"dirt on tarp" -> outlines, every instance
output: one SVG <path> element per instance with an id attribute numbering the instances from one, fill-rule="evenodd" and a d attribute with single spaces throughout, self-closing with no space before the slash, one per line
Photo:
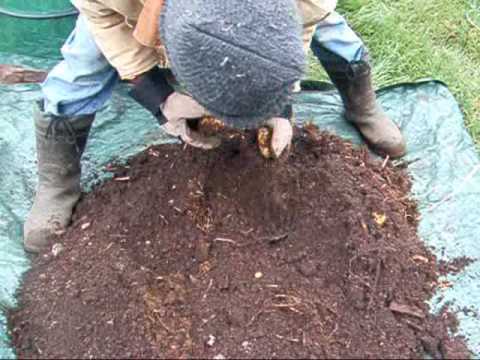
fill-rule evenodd
<path id="1" fill-rule="evenodd" d="M 476 261 L 476 259 L 474 259 L 466 257 L 461 257 L 454 259 L 451 261 L 445 261 L 441 260 L 439 263 L 439 271 L 441 275 L 456 274 L 461 273 L 467 267 Z"/>
<path id="2" fill-rule="evenodd" d="M 48 251 L 36 258 L 19 294 L 20 307 L 9 315 L 12 340 L 19 357 L 58 358 L 353 358 L 423 358 L 426 352 L 435 358 L 464 358 L 470 356 L 462 340 L 449 336 L 449 329 L 455 325 L 454 317 L 446 311 L 435 317 L 430 314 L 427 302 L 439 284 L 437 261 L 416 235 L 418 217 L 415 204 L 408 196 L 411 183 L 404 171 L 388 162 L 374 161 L 365 149 L 358 149 L 334 136 L 308 128 L 297 131 L 289 155 L 278 161 L 266 161 L 257 153 L 254 136 L 234 137 L 217 150 L 207 152 L 179 145 L 164 145 L 153 147 L 132 159 L 126 167 L 110 168 L 115 174 L 114 178 L 87 195 L 78 206 L 72 227 Z"/>
<path id="3" fill-rule="evenodd" d="M 13 65 L 4 64 L 0 64 L 0 84 L 6 84 L 10 85 L 24 83 L 39 83 L 45 80 L 47 73 L 41 70 L 32 70 L 17 66 Z"/>

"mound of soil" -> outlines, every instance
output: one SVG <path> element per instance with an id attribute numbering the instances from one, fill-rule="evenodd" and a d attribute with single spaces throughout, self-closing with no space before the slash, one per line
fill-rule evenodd
<path id="1" fill-rule="evenodd" d="M 416 236 L 417 216 L 415 204 L 408 198 L 410 183 L 404 172 L 388 163 L 372 161 L 365 149 L 357 149 L 337 138 L 308 127 L 297 132 L 290 154 L 279 161 L 266 161 L 259 156 L 252 135 L 233 137 L 218 150 L 207 152 L 172 144 L 153 147 L 132 159 L 126 167 L 116 169 L 114 178 L 87 195 L 78 206 L 73 225 L 50 249 L 35 260 L 20 292 L 21 306 L 9 316 L 13 344 L 19 357 L 83 358 L 87 357 L 196 358 L 386 358 L 421 358 L 427 352 L 434 357 L 467 357 L 468 352 L 461 339 L 449 337 L 448 330 L 455 323 L 447 312 L 432 318 L 426 303 L 439 283 L 436 260 Z"/>

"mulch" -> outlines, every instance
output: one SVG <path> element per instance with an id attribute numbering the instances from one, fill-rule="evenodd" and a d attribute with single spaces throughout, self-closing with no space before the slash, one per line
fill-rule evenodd
<path id="1" fill-rule="evenodd" d="M 72 226 L 46 251 L 35 259 L 19 293 L 20 307 L 8 315 L 13 344 L 21 358 L 241 358 L 424 358 L 426 353 L 435 358 L 457 358 L 470 356 L 462 338 L 449 336 L 457 321 L 446 309 L 436 316 L 430 314 L 427 302 L 439 286 L 439 267 L 434 256 L 417 236 L 418 215 L 415 203 L 409 197 L 410 181 L 404 169 L 387 162 L 373 160 L 365 148 L 358 149 L 338 138 L 308 127 L 296 130 L 294 142 L 288 155 L 277 161 L 265 160 L 258 155 L 253 134 L 234 136 L 217 150 L 206 152 L 176 144 L 155 146 L 132 158 L 126 166 L 111 166 L 113 178 L 86 195 L 77 208 Z"/>

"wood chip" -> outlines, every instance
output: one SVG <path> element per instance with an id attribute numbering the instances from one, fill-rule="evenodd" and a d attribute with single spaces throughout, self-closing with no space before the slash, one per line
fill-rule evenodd
<path id="1" fill-rule="evenodd" d="M 412 306 L 401 304 L 394 302 L 392 302 L 389 307 L 389 309 L 393 312 L 401 314 L 408 315 L 422 319 L 425 318 L 425 314 L 418 308 L 414 306 Z"/>
<path id="2" fill-rule="evenodd" d="M 160 155 L 160 153 L 152 148 L 151 147 L 148 151 L 148 153 L 150 156 L 157 157 L 157 159 Z"/>
<path id="3" fill-rule="evenodd" d="M 125 182 L 130 181 L 130 177 L 128 176 L 124 177 L 119 177 L 114 179 L 114 181 L 123 182 Z"/>
<path id="4" fill-rule="evenodd" d="M 286 337 L 282 336 L 277 334 L 278 335 L 274 335 L 279 339 L 282 340 L 286 340 L 290 342 L 299 343 L 300 341 L 299 339 Z"/>
<path id="5" fill-rule="evenodd" d="M 441 289 L 447 289 L 452 287 L 453 286 L 451 282 L 447 280 L 442 280 L 438 283 L 438 287 Z"/>
<path id="6" fill-rule="evenodd" d="M 390 160 L 390 156 L 388 154 L 387 156 L 382 164 L 381 169 L 383 170 L 386 166 L 387 165 L 389 160 Z"/>
<path id="7" fill-rule="evenodd" d="M 428 258 L 425 257 L 420 255 L 416 255 L 411 258 L 415 261 L 419 261 L 425 263 L 429 263 L 429 262 Z"/>
<path id="8" fill-rule="evenodd" d="M 268 237 L 264 237 L 259 240 L 263 241 L 267 241 L 270 244 L 275 244 L 279 242 L 288 238 L 289 234 L 290 233 L 286 233 L 280 235 Z"/>
<path id="9" fill-rule="evenodd" d="M 81 230 L 85 230 L 89 228 L 91 226 L 91 222 L 88 222 L 81 225 Z"/>
<path id="10" fill-rule="evenodd" d="M 237 241 L 236 243 L 234 240 L 226 238 L 222 238 L 218 237 L 213 240 L 215 242 L 220 242 L 229 243 L 235 245 L 237 245 Z"/>
<path id="11" fill-rule="evenodd" d="M 255 275 L 255 279 L 261 279 L 263 277 L 263 273 L 259 272 L 256 272 Z"/>

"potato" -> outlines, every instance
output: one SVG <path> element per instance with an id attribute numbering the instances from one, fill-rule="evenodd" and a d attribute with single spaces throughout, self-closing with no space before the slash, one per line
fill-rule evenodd
<path id="1" fill-rule="evenodd" d="M 198 131 L 205 135 L 210 136 L 217 134 L 219 132 L 225 128 L 225 124 L 220 120 L 212 116 L 204 116 L 200 121 L 198 129 Z"/>
<path id="2" fill-rule="evenodd" d="M 274 154 L 271 145 L 272 147 L 272 141 L 273 131 L 271 128 L 265 127 L 261 127 L 263 128 L 258 129 L 257 136 L 257 140 L 259 149 L 261 154 L 264 158 L 269 159 L 274 158 Z"/>

